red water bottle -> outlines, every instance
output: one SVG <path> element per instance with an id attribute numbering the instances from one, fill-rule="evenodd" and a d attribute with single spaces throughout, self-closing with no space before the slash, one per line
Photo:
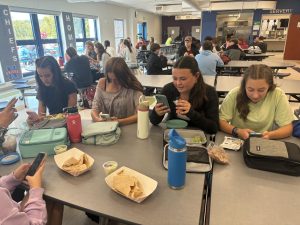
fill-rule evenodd
<path id="1" fill-rule="evenodd" d="M 81 142 L 81 134 L 82 130 L 81 117 L 79 113 L 78 112 L 78 108 L 76 107 L 71 107 L 66 109 L 67 115 L 67 128 L 69 136 L 70 141 L 73 143 L 77 143 Z"/>

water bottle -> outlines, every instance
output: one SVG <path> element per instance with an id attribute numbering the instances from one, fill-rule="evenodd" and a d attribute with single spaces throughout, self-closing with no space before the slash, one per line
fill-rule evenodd
<path id="1" fill-rule="evenodd" d="M 186 148 L 186 143 L 185 139 L 180 136 L 174 129 L 171 129 L 169 133 L 168 159 L 168 183 L 170 188 L 175 189 L 181 189 L 183 188 L 185 184 L 186 168 L 187 155 Z"/>
<path id="2" fill-rule="evenodd" d="M 143 101 L 144 97 L 142 95 L 139 101 L 137 116 L 137 137 L 141 139 L 144 139 L 148 138 L 149 134 L 149 102 L 147 101 Z"/>
<path id="3" fill-rule="evenodd" d="M 78 109 L 75 105 L 75 107 L 66 108 L 67 116 L 67 128 L 69 136 L 70 141 L 73 143 L 77 143 L 81 142 L 81 134 L 82 130 L 81 117 L 79 113 L 78 114 Z"/>

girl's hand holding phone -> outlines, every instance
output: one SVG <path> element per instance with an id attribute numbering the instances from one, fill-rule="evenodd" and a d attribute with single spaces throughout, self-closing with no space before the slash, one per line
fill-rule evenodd
<path id="1" fill-rule="evenodd" d="M 170 108 L 162 103 L 157 103 L 159 104 L 156 104 L 154 109 L 156 113 L 158 116 L 162 116 L 169 112 L 170 112 Z"/>

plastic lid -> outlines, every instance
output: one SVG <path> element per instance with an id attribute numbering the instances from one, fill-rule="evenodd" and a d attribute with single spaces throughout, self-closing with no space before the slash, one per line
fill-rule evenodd
<path id="1" fill-rule="evenodd" d="M 0 158 L 0 163 L 3 165 L 7 165 L 12 164 L 19 161 L 20 159 L 20 157 L 18 153 L 14 152 L 15 153 L 10 153 L 6 155 L 2 156 L 1 160 Z"/>
<path id="2" fill-rule="evenodd" d="M 74 107 L 70 107 L 64 108 L 64 111 L 68 113 L 78 113 L 78 109 L 75 105 Z"/>
<path id="3" fill-rule="evenodd" d="M 175 129 L 171 129 L 169 133 L 169 144 L 172 148 L 181 149 L 185 147 L 186 146 L 186 142 L 185 139 L 178 134 Z"/>
<path id="4" fill-rule="evenodd" d="M 171 119 L 173 120 L 168 120 L 166 123 L 167 128 L 171 128 L 176 129 L 185 128 L 189 125 L 188 124 L 186 121 L 178 119 Z"/>

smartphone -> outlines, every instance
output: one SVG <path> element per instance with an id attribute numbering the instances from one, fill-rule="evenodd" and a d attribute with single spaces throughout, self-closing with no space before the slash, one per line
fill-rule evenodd
<path id="1" fill-rule="evenodd" d="M 158 94 L 156 95 L 155 96 L 158 104 L 159 103 L 163 103 L 163 105 L 168 107 L 169 108 L 170 108 L 167 98 L 165 95 Z"/>
<path id="2" fill-rule="evenodd" d="M 100 114 L 100 116 L 104 119 L 110 119 L 110 115 L 108 114 Z"/>
<path id="3" fill-rule="evenodd" d="M 27 173 L 27 176 L 32 176 L 34 175 L 36 171 L 39 167 L 43 160 L 46 158 L 47 154 L 45 152 L 42 152 L 38 153 L 38 154 L 32 164 Z"/>
<path id="4" fill-rule="evenodd" d="M 37 113 L 33 111 L 28 110 L 27 112 L 26 110 L 26 112 L 30 118 L 30 119 L 34 121 L 39 119 L 39 117 Z"/>
<path id="5" fill-rule="evenodd" d="M 262 137 L 262 133 L 256 132 L 250 132 L 249 135 L 251 137 Z"/>

